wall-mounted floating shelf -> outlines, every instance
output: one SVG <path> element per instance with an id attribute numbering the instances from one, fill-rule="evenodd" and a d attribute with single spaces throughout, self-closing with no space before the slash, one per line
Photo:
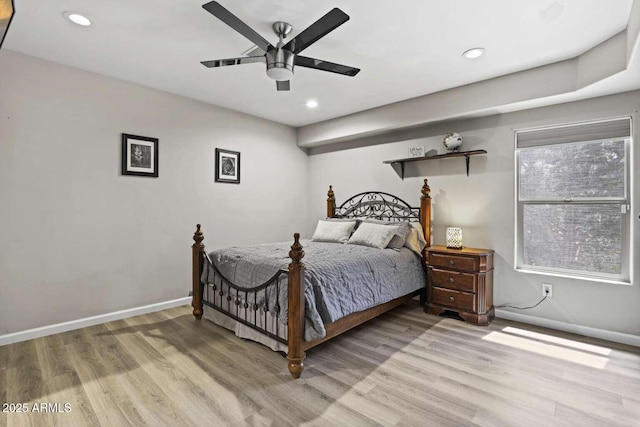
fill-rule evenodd
<path id="1" fill-rule="evenodd" d="M 452 153 L 434 155 L 430 156 L 408 158 L 392 160 L 383 161 L 384 164 L 400 164 L 401 168 L 401 178 L 404 179 L 405 163 L 410 162 L 429 160 L 442 159 L 447 158 L 460 157 L 464 156 L 466 160 L 466 172 L 469 177 L 469 168 L 470 156 L 482 154 L 486 154 L 488 152 L 485 150 L 472 150 L 472 151 L 450 152 Z"/>

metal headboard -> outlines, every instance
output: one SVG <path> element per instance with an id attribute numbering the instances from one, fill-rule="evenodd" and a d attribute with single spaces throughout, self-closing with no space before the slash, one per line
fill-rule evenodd
<path id="1" fill-rule="evenodd" d="M 334 217 L 339 218 L 373 218 L 382 220 L 416 222 L 420 222 L 420 208 L 411 206 L 403 200 L 396 196 L 383 192 L 364 192 L 356 195 L 347 200 L 340 206 L 335 208 Z"/>

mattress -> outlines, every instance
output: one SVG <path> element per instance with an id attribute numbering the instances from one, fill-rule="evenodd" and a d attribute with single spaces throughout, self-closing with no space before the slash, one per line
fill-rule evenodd
<path id="1" fill-rule="evenodd" d="M 371 308 L 425 287 L 426 278 L 420 257 L 406 247 L 398 250 L 373 248 L 360 245 L 303 241 L 305 272 L 305 326 L 304 337 L 306 342 L 324 337 L 326 333 L 324 325 L 338 320 L 350 314 Z M 241 247 L 233 247 L 210 252 L 209 258 L 224 277 L 236 285 L 248 288 L 254 288 L 265 282 L 281 270 L 286 270 L 291 260 L 288 255 L 291 242 L 284 242 Z M 287 274 L 280 274 L 276 286 L 272 286 L 254 296 L 250 293 L 238 292 L 237 297 L 240 302 L 240 311 L 244 305 L 261 307 L 258 313 L 267 315 L 262 309 L 268 308 L 268 315 L 276 316 L 282 325 L 287 324 Z M 211 266 L 206 262 L 201 281 L 206 284 L 220 283 Z M 215 297 L 216 293 L 205 288 L 205 299 Z"/>

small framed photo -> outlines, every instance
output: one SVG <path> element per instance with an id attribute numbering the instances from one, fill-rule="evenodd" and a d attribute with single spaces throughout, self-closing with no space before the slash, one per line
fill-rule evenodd
<path id="1" fill-rule="evenodd" d="M 239 152 L 216 148 L 215 152 L 216 156 L 215 167 L 215 182 L 233 183 L 240 184 L 240 152 Z"/>
<path id="2" fill-rule="evenodd" d="M 122 134 L 122 175 L 130 175 L 150 177 L 158 177 L 158 139 L 128 134 Z"/>

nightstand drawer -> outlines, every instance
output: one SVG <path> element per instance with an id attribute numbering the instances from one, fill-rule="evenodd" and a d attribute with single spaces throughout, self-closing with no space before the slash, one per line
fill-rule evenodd
<path id="1" fill-rule="evenodd" d="M 431 278 L 433 286 L 458 290 L 473 293 L 477 293 L 477 276 L 474 274 L 465 273 L 448 270 L 442 270 L 434 268 L 431 268 Z"/>
<path id="2" fill-rule="evenodd" d="M 433 287 L 431 296 L 432 298 L 431 303 L 449 307 L 474 312 L 476 311 L 475 303 L 476 299 L 474 294 L 470 294 L 443 288 Z"/>
<path id="3" fill-rule="evenodd" d="M 477 258 L 446 254 L 442 254 L 430 252 L 429 255 L 429 265 L 436 267 L 441 267 L 458 270 L 474 271 L 478 271 L 479 267 Z"/>

